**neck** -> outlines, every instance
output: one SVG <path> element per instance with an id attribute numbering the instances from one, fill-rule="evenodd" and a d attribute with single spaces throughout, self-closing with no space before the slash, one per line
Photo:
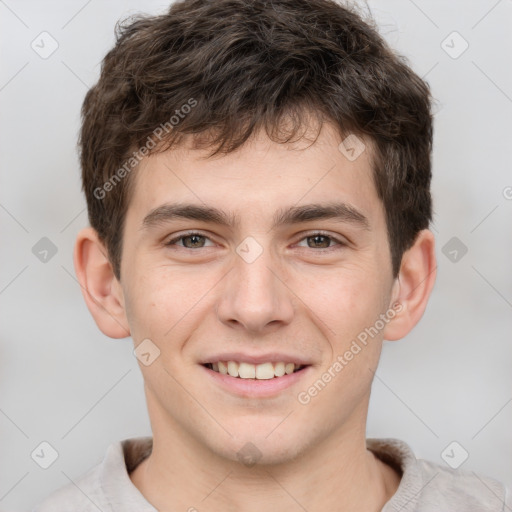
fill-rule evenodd
<path id="1" fill-rule="evenodd" d="M 258 512 L 262 510 L 307 510 L 312 512 L 318 510 L 379 512 L 395 492 L 400 482 L 400 477 L 395 471 L 377 458 L 366 447 L 364 423 L 362 428 L 352 428 L 346 425 L 320 444 L 305 450 L 292 460 L 280 464 L 245 466 L 237 461 L 228 460 L 207 449 L 177 424 L 168 420 L 153 422 L 153 449 L 151 455 L 140 464 L 130 475 L 133 483 L 150 503 L 158 510 L 198 510 L 204 508 L 211 512 L 231 510 L 242 510 L 246 512 Z"/>

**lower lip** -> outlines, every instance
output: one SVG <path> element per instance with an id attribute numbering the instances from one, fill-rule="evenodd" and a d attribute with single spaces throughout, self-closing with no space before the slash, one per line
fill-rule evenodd
<path id="1" fill-rule="evenodd" d="M 309 373 L 311 366 L 307 366 L 300 370 L 291 374 L 286 374 L 281 377 L 275 377 L 271 379 L 260 380 L 256 379 L 243 379 L 238 377 L 234 377 L 216 372 L 206 367 L 201 365 L 202 369 L 206 371 L 207 375 L 227 391 L 245 397 L 253 397 L 260 398 L 271 397 L 299 382 L 305 375 Z"/>

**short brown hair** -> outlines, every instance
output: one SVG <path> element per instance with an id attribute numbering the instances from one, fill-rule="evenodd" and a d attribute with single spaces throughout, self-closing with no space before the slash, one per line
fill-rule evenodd
<path id="1" fill-rule="evenodd" d="M 231 152 L 246 142 L 253 132 L 263 128 L 272 140 L 283 143 L 293 140 L 314 116 L 321 124 L 326 121 L 332 122 L 342 136 L 353 133 L 371 141 L 374 182 L 385 209 L 394 278 L 398 273 L 403 252 L 412 246 L 419 231 L 428 228 L 432 213 L 430 189 L 432 133 L 429 86 L 409 68 L 405 60 L 390 50 L 371 22 L 365 21 L 351 8 L 344 7 L 332 0 L 183 0 L 173 4 L 166 14 L 155 16 L 138 16 L 117 24 L 115 45 L 104 58 L 98 83 L 89 90 L 83 103 L 80 145 L 83 188 L 86 196 L 90 223 L 106 246 L 116 277 L 120 280 L 123 226 L 130 197 L 131 169 L 136 167 L 140 155 L 172 147 L 186 135 L 213 134 L 206 138 L 213 154 Z M 285 137 L 280 127 L 285 116 L 293 122 Z"/>

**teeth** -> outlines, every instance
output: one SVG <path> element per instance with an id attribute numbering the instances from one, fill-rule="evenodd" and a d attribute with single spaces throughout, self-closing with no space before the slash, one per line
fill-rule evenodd
<path id="1" fill-rule="evenodd" d="M 274 370 L 275 376 L 280 377 L 284 375 L 285 373 L 285 363 L 279 362 L 281 363 L 276 363 L 274 366 Z"/>
<path id="2" fill-rule="evenodd" d="M 256 365 L 248 363 L 231 361 L 225 362 L 220 361 L 208 365 L 211 369 L 222 374 L 245 379 L 269 380 L 275 377 L 281 377 L 286 374 L 290 374 L 297 370 L 302 368 L 303 366 L 290 363 L 279 362 L 274 364 L 269 362 Z"/>
<path id="3" fill-rule="evenodd" d="M 238 363 L 237 363 L 233 361 L 229 361 L 227 366 L 228 370 L 228 374 L 233 377 L 238 377 L 239 375 L 238 370 L 239 366 Z"/>
<path id="4" fill-rule="evenodd" d="M 238 377 L 246 379 L 251 378 L 255 378 L 256 376 L 256 368 L 254 365 L 243 362 L 239 364 L 238 369 Z"/>
<path id="5" fill-rule="evenodd" d="M 285 370 L 286 374 L 290 374 L 293 373 L 295 366 L 293 363 L 287 363 L 285 367 Z"/>
<path id="6" fill-rule="evenodd" d="M 258 379 L 262 379 L 262 380 L 275 378 L 274 377 L 275 375 L 274 370 L 274 366 L 270 363 L 262 363 L 264 364 L 260 364 L 255 367 L 256 377 Z M 292 366 L 294 366 L 293 363 Z"/>

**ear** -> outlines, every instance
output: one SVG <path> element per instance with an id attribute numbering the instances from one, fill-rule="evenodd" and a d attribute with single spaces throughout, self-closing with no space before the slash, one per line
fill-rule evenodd
<path id="1" fill-rule="evenodd" d="M 384 340 L 398 340 L 407 335 L 419 321 L 425 310 L 435 281 L 437 264 L 435 254 L 435 241 L 433 233 L 429 230 L 421 230 L 418 235 L 412 247 L 404 253 L 399 273 L 394 283 L 390 307 L 395 311 L 395 315 L 386 326 L 383 334 Z"/>
<path id="2" fill-rule="evenodd" d="M 74 256 L 74 266 L 86 304 L 100 330 L 106 335 L 112 338 L 124 338 L 130 335 L 129 327 L 125 311 L 124 298 L 121 286 L 114 274 L 112 266 L 107 256 L 107 252 L 94 229 L 89 227 L 79 232 L 75 245 Z"/>

